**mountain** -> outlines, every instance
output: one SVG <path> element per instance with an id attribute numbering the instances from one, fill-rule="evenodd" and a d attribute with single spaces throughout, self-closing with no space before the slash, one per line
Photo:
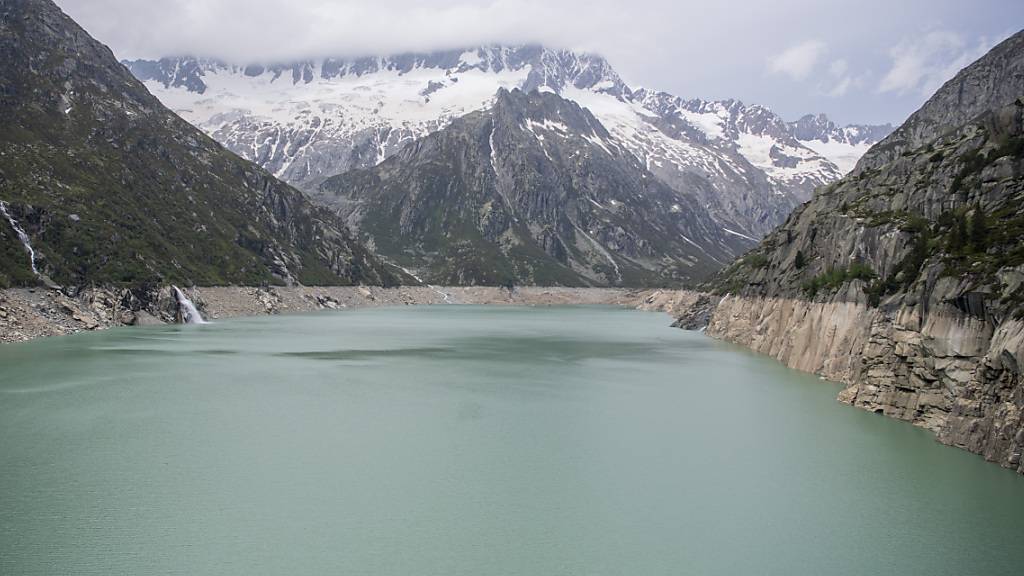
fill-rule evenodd
<path id="1" fill-rule="evenodd" d="M 368 168 L 395 154 L 405 143 L 439 129 L 470 112 L 490 108 L 499 89 L 550 90 L 589 109 L 624 147 L 673 189 L 696 193 L 724 227 L 758 238 L 780 222 L 819 185 L 837 180 L 870 144 L 886 133 L 890 127 L 836 127 L 829 122 L 830 132 L 800 131 L 766 108 L 733 101 L 684 100 L 662 92 L 630 88 L 601 56 L 530 46 L 489 46 L 459 50 L 349 59 L 330 58 L 274 65 L 262 64 L 241 65 L 191 57 L 128 61 L 124 63 L 165 103 L 233 151 L 257 163 L 300 188 L 311 192 L 325 179 L 353 168 Z"/>
<path id="2" fill-rule="evenodd" d="M 823 114 L 809 115 L 802 116 L 798 121 L 788 123 L 793 136 L 803 144 L 834 162 L 843 174 L 850 172 L 854 167 L 858 159 L 874 144 L 885 138 L 893 129 L 891 125 L 850 125 L 840 128 Z"/>
<path id="3" fill-rule="evenodd" d="M 30 285 L 45 280 L 78 287 L 88 283 L 133 284 L 156 281 L 192 284 L 338 283 L 391 283 L 397 279 L 349 233 L 343 223 L 327 210 L 313 206 L 303 194 L 227 150 L 164 107 L 116 59 L 49 0 L 0 0 L 0 236 L 0 284 Z"/>
<path id="4" fill-rule="evenodd" d="M 1023 473 L 1024 429 L 1024 168 L 1024 32 L 1018 32 L 951 79 L 898 129 L 867 152 L 849 176 L 820 190 L 755 249 L 717 276 L 708 286 L 721 295 L 707 332 L 770 354 L 792 366 L 817 372 L 848 385 L 839 398 L 851 404 L 918 424 L 935 432 L 942 442 L 968 449 Z"/>
<path id="5" fill-rule="evenodd" d="M 491 108 L 454 119 L 446 128 L 414 141 L 376 167 L 351 171 L 324 181 L 316 197 L 320 202 L 337 208 L 368 244 L 383 255 L 422 274 L 428 282 L 447 284 L 627 285 L 634 286 L 688 284 L 706 277 L 753 244 L 750 239 L 723 230 L 694 196 L 677 193 L 658 179 L 586 109 L 549 91 L 500 90 Z"/>

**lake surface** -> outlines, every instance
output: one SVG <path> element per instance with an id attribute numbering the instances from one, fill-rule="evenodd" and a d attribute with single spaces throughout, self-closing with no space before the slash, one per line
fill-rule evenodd
<path id="1" fill-rule="evenodd" d="M 966 452 L 939 445 L 925 431 L 835 402 L 839 387 L 695 333 L 668 328 L 665 315 L 602 307 L 528 308 L 439 306 L 398 308 L 231 320 L 208 325 L 121 329 L 0 347 L 0 575 L 79 574 L 671 575 L 1021 574 L 1024 566 L 1024 479 Z"/>

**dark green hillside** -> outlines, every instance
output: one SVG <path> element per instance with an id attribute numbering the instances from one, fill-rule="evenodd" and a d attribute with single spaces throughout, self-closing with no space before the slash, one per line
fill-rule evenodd
<path id="1" fill-rule="evenodd" d="M 0 0 L 0 197 L 31 238 L 42 271 L 59 284 L 80 285 L 88 283 L 133 284 L 152 281 L 207 285 L 299 282 L 311 284 L 391 283 L 396 279 L 356 240 L 333 214 L 311 205 L 302 194 L 262 170 L 230 153 L 161 105 L 116 59 L 49 0 Z M 28 258 L 5 218 L 0 223 L 0 285 L 37 283 L 28 266 Z"/>

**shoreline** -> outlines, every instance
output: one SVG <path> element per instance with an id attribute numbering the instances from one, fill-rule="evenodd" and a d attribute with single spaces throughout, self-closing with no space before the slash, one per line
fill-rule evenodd
<path id="1" fill-rule="evenodd" d="M 387 288 L 371 286 L 323 287 L 262 287 L 231 286 L 190 288 L 184 291 L 208 321 L 236 317 L 387 306 L 468 304 L 475 305 L 614 305 L 652 311 L 662 311 L 675 316 L 690 306 L 697 297 L 696 293 L 671 289 L 540 287 L 518 287 L 511 290 L 501 287 L 475 286 L 471 287 L 406 286 Z M 153 292 L 148 302 L 140 303 L 134 293 L 99 288 L 84 290 L 74 297 L 46 288 L 17 288 L 0 290 L 0 343 L 18 342 L 122 326 L 165 324 L 174 323 L 177 310 L 169 286 Z"/>

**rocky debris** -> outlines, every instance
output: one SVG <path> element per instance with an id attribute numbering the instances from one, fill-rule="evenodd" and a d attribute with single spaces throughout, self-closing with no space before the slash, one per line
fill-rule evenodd
<path id="1" fill-rule="evenodd" d="M 10 289 L 1 291 L 0 300 L 0 342 L 21 341 L 43 336 L 61 335 L 104 328 L 134 320 L 134 312 L 121 307 L 116 293 L 105 290 L 86 290 L 74 297 L 55 290 L 33 289 Z"/>
<path id="2" fill-rule="evenodd" d="M 686 313 L 701 297 L 701 293 L 685 290 L 652 289 L 632 293 L 632 297 L 635 302 L 635 307 L 640 310 L 665 312 L 674 318 Z"/>
<path id="3" fill-rule="evenodd" d="M 254 298 L 262 306 L 267 314 L 276 314 L 281 312 L 281 299 L 273 288 L 259 288 L 254 290 Z"/>
<path id="4" fill-rule="evenodd" d="M 701 294 L 695 301 L 683 311 L 676 315 L 676 320 L 672 325 L 672 327 L 688 330 L 704 330 L 710 322 L 711 316 L 714 311 L 716 301 L 711 295 L 705 294 Z"/>

